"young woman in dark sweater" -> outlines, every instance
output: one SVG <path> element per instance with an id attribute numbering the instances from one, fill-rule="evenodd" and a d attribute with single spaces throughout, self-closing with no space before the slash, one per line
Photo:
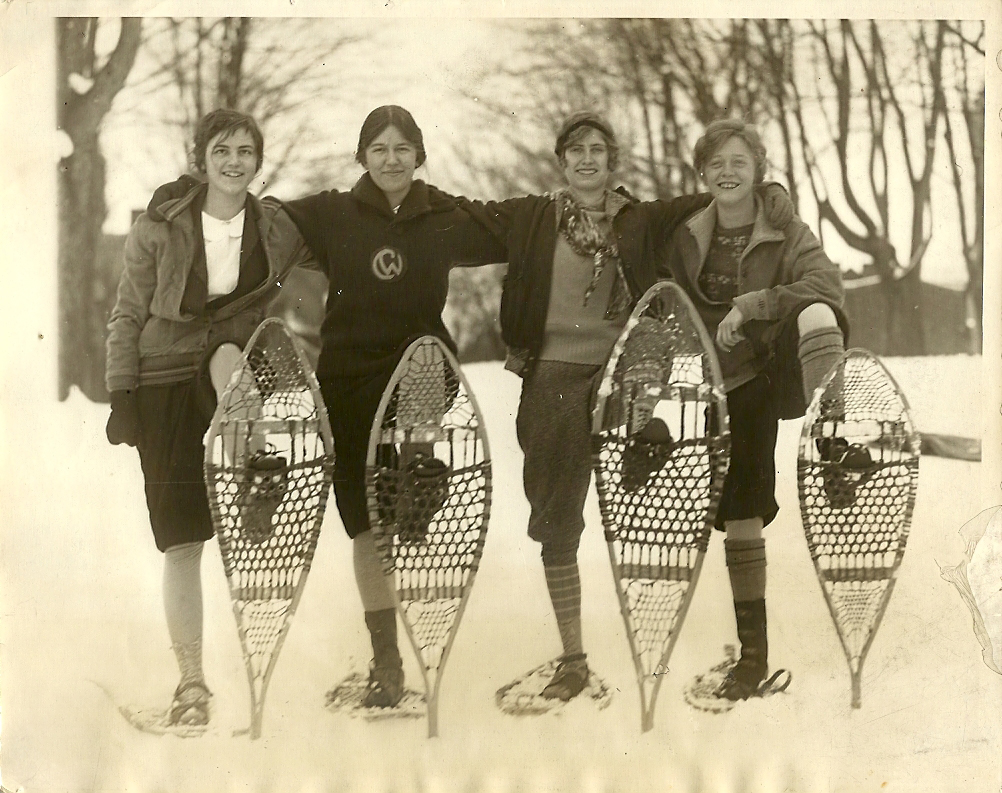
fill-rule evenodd
<path id="1" fill-rule="evenodd" d="M 364 475 L 368 436 L 381 395 L 407 343 L 426 333 L 441 338 L 455 351 L 455 345 L 442 321 L 451 268 L 505 261 L 505 248 L 462 210 L 450 196 L 412 176 L 426 158 L 422 133 L 409 112 L 399 106 L 383 106 L 371 112 L 361 127 L 355 159 L 367 170 L 349 192 L 327 191 L 283 204 L 330 281 L 317 374 L 329 413 L 337 457 L 334 489 L 344 528 L 353 541 L 355 573 L 374 652 L 367 706 L 393 706 L 403 693 L 403 674 L 398 650 L 392 583 L 384 576 L 369 524 Z"/>

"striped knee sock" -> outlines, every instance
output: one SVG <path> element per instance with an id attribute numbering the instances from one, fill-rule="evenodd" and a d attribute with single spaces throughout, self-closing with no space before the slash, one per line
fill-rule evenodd
<path id="1" fill-rule="evenodd" d="M 814 393 L 830 370 L 844 353 L 844 340 L 841 330 L 837 327 L 826 327 L 808 332 L 799 339 L 798 356 L 800 360 L 805 401 L 809 405 Z M 837 394 L 841 390 L 836 382 Z"/>
<path id="2" fill-rule="evenodd" d="M 565 656 L 582 653 L 583 647 L 581 625 L 581 593 L 578 566 L 574 563 L 569 565 L 551 566 L 544 566 L 547 586 L 556 617 Z"/>
<path id="3" fill-rule="evenodd" d="M 734 602 L 740 602 L 758 600 L 764 598 L 766 585 L 766 565 L 765 542 L 763 538 L 748 540 L 735 540 L 725 539 L 725 560 L 731 584 Z"/>

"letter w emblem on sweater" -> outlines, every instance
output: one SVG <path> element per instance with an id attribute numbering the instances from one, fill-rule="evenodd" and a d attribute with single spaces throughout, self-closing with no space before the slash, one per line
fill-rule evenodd
<path id="1" fill-rule="evenodd" d="M 380 249 L 372 256 L 372 270 L 377 279 L 384 281 L 392 281 L 402 276 L 406 268 L 405 261 L 403 254 L 394 248 L 386 246 Z"/>

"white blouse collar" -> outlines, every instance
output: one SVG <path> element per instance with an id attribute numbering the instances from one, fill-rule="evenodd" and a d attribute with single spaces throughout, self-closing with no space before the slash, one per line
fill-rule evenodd
<path id="1" fill-rule="evenodd" d="M 202 212 L 203 236 L 207 242 L 215 242 L 227 238 L 241 238 L 243 234 L 244 219 L 246 210 L 243 209 L 229 221 L 224 221 Z"/>

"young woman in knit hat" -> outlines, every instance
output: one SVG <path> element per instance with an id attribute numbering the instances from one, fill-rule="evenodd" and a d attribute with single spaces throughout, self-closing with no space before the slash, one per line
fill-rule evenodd
<path id="1" fill-rule="evenodd" d="M 675 230 L 667 263 L 673 278 L 687 291 L 715 343 L 726 388 L 731 437 L 730 464 L 717 514 L 716 528 L 726 532 L 725 555 L 732 591 L 742 656 L 716 695 L 733 701 L 752 697 L 768 672 L 768 650 L 765 603 L 766 563 L 763 529 L 776 517 L 774 453 L 779 419 L 802 417 L 814 391 L 843 353 L 848 324 L 841 309 L 844 293 L 840 270 L 831 262 L 806 224 L 796 217 L 782 228 L 770 226 L 756 186 L 763 182 L 767 153 L 756 130 L 738 119 L 712 122 L 694 147 L 694 165 L 714 198 L 710 205 Z M 836 441 L 821 452 L 848 465 L 868 465 L 868 452 Z"/>
<path id="2" fill-rule="evenodd" d="M 560 664 L 542 696 L 567 702 L 587 685 L 589 673 L 582 636 L 577 552 L 584 525 L 583 510 L 591 475 L 590 446 L 590 410 L 598 377 L 634 305 L 651 285 L 670 274 L 663 266 L 670 237 L 689 214 L 708 205 L 709 196 L 683 196 L 670 201 L 639 202 L 609 184 L 619 159 L 619 147 L 612 126 L 596 112 L 584 111 L 568 116 L 557 134 L 555 152 L 568 185 L 551 194 L 484 203 L 464 201 L 460 204 L 504 242 L 509 267 L 501 301 L 501 331 L 509 351 L 507 367 L 524 378 L 516 423 L 518 439 L 525 456 L 523 475 L 525 493 L 531 507 L 528 535 L 540 544 L 543 568 L 563 648 Z M 794 213 L 787 194 L 779 185 L 762 188 L 763 199 L 770 208 L 769 219 L 781 228 Z"/>

